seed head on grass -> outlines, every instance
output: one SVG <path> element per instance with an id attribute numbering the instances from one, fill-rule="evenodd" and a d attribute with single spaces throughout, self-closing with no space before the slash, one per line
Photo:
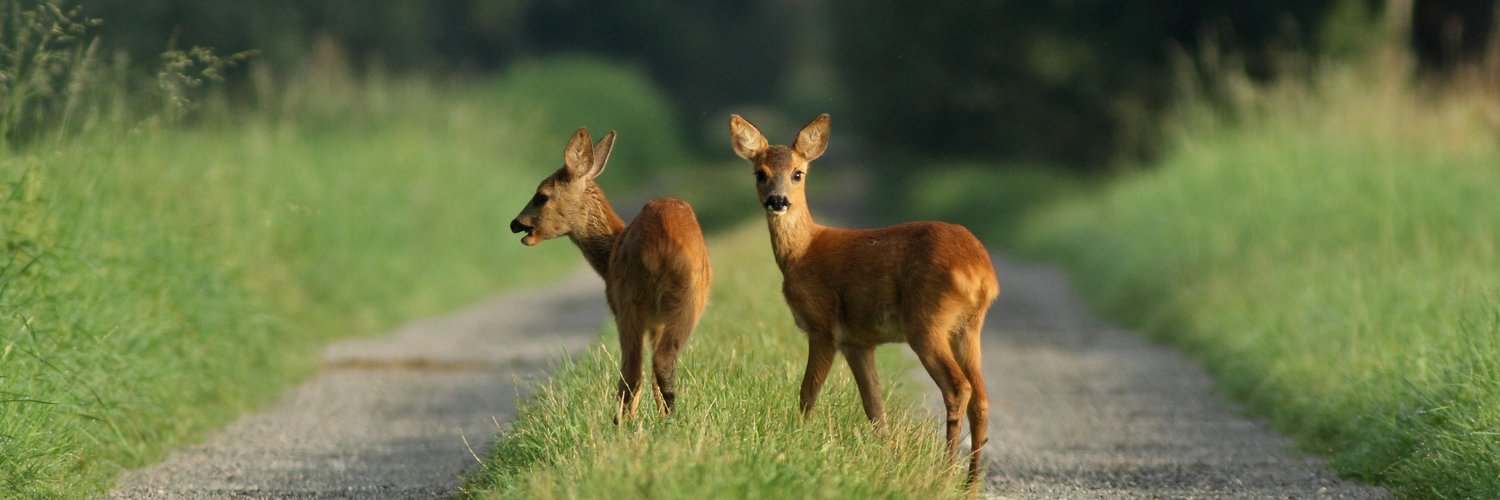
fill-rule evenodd
<path id="1" fill-rule="evenodd" d="M 257 54 L 255 50 L 238 52 L 225 56 L 218 55 L 210 48 L 195 46 L 187 50 L 171 49 L 161 53 L 162 66 L 157 75 L 157 87 L 162 96 L 166 116 L 174 120 L 180 120 L 191 110 L 199 99 L 198 95 L 206 82 L 218 82 L 223 80 L 224 72 Z"/>
<path id="2" fill-rule="evenodd" d="M 40 127 L 56 119 L 82 89 L 69 83 L 77 81 L 76 76 L 84 73 L 94 54 L 93 45 L 85 38 L 89 29 L 99 25 L 101 21 L 84 16 L 81 7 L 64 8 L 54 0 L 45 0 L 26 6 L 27 2 L 12 0 L 0 0 L 0 141 L 9 147 L 16 140 L 34 133 L 26 128 Z"/>

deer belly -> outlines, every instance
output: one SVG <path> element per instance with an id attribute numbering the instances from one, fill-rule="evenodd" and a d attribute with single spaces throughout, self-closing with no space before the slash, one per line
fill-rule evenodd
<path id="1" fill-rule="evenodd" d="M 906 342 L 907 336 L 904 327 L 893 312 L 871 330 L 875 333 L 878 342 L 883 343 L 889 343 Z"/>
<path id="2" fill-rule="evenodd" d="M 848 308 L 841 319 L 842 336 L 838 339 L 842 342 L 865 344 L 874 344 L 898 342 L 905 342 L 907 336 L 896 306 L 892 305 L 888 307 L 873 307 L 866 309 Z"/>
<path id="3" fill-rule="evenodd" d="M 792 293 L 798 288 L 787 285 L 783 290 L 797 327 L 812 335 L 829 335 L 838 344 L 876 344 L 894 342 L 905 342 L 906 336 L 895 297 L 877 297 L 872 301 L 862 304 L 833 293 L 820 294 L 810 293 L 802 294 Z"/>

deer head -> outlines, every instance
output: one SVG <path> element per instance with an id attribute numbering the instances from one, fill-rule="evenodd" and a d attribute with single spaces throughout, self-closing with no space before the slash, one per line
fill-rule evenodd
<path id="1" fill-rule="evenodd" d="M 791 147 L 780 145 L 771 146 L 758 129 L 738 115 L 732 115 L 730 123 L 732 145 L 737 155 L 751 162 L 761 204 L 770 216 L 780 216 L 791 210 L 806 210 L 805 181 L 810 162 L 821 156 L 826 149 L 829 132 L 830 118 L 826 113 L 813 120 L 804 127 Z"/>
<path id="2" fill-rule="evenodd" d="M 510 224 L 512 233 L 526 232 L 521 241 L 524 245 L 533 246 L 545 240 L 567 235 L 588 223 L 592 210 L 602 202 L 602 196 L 594 180 L 605 168 L 616 134 L 611 130 L 596 144 L 590 145 L 590 137 L 586 128 L 579 128 L 564 150 L 564 166 L 542 181 L 531 199 Z"/>

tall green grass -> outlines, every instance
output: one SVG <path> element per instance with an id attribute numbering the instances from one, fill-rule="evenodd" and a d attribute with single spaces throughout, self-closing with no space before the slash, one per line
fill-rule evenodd
<path id="1" fill-rule="evenodd" d="M 541 177 L 556 167 L 566 135 L 535 127 L 536 121 L 553 119 L 547 103 L 564 99 L 632 101 L 648 112 L 665 101 L 630 69 L 596 63 L 564 62 L 568 74 L 616 83 L 533 97 L 502 76 L 501 81 L 440 84 L 408 77 L 353 78 L 337 65 L 313 65 L 296 76 L 256 73 L 258 104 L 252 107 L 219 105 L 207 99 L 195 125 L 165 126 L 163 120 L 104 122 L 62 140 L 37 142 L 0 160 L 0 339 L 0 491 L 43 496 L 91 496 L 100 493 L 120 470 L 150 462 L 245 410 L 267 402 L 285 385 L 310 371 L 317 347 L 336 337 L 377 332 L 407 318 L 446 310 L 500 287 L 544 280 L 578 264 L 575 255 L 526 253 L 504 229 Z M 610 109 L 569 126 L 615 127 L 628 122 L 638 129 L 622 135 L 618 151 L 634 151 L 631 136 L 672 135 L 652 124 L 631 122 L 637 109 Z M 662 148 L 630 168 L 682 161 Z M 527 71 L 546 75 L 548 66 L 539 62 Z"/>
<path id="2" fill-rule="evenodd" d="M 1111 184 L 1097 196 L 1077 198 L 1032 217 L 1021 231 L 1024 248 L 1062 258 L 1097 305 L 1154 335 L 1184 346 L 1216 376 L 1220 386 L 1302 442 L 1308 450 L 1331 456 L 1338 472 L 1389 486 L 1403 497 L 1500 498 L 1500 218 L 1500 99 L 1485 89 L 1435 89 L 1412 84 L 1405 64 L 1387 57 L 1378 62 L 1326 68 L 1314 80 L 1231 87 L 1232 107 L 1187 111 L 1161 163 Z"/>
<path id="3" fill-rule="evenodd" d="M 643 402 L 637 417 L 617 427 L 611 423 L 614 384 L 618 377 L 618 351 L 611 326 L 599 345 L 575 359 L 561 363 L 508 427 L 483 468 L 467 479 L 464 491 L 467 496 L 490 498 L 938 498 L 960 496 L 965 464 L 945 464 L 938 422 L 919 407 L 920 397 L 912 383 L 913 362 L 893 348 L 882 349 L 878 359 L 889 404 L 889 433 L 879 435 L 864 417 L 854 385 L 842 362 L 836 364 L 813 416 L 804 421 L 797 412 L 797 390 L 805 363 L 806 339 L 794 325 L 780 293 L 780 282 L 763 225 L 751 224 L 709 241 L 716 274 L 713 293 L 705 316 L 682 355 L 676 414 L 662 417 L 652 401 Z"/>

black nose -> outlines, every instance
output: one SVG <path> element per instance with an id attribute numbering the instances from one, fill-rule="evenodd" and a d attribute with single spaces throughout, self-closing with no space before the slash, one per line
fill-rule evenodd
<path id="1" fill-rule="evenodd" d="M 510 230 L 514 233 L 518 233 L 529 230 L 530 227 L 520 223 L 517 219 L 510 222 Z"/>
<path id="2" fill-rule="evenodd" d="M 771 195 L 765 201 L 765 205 L 767 209 L 778 212 L 783 211 L 789 208 L 791 204 L 790 200 L 786 196 L 778 195 Z"/>

